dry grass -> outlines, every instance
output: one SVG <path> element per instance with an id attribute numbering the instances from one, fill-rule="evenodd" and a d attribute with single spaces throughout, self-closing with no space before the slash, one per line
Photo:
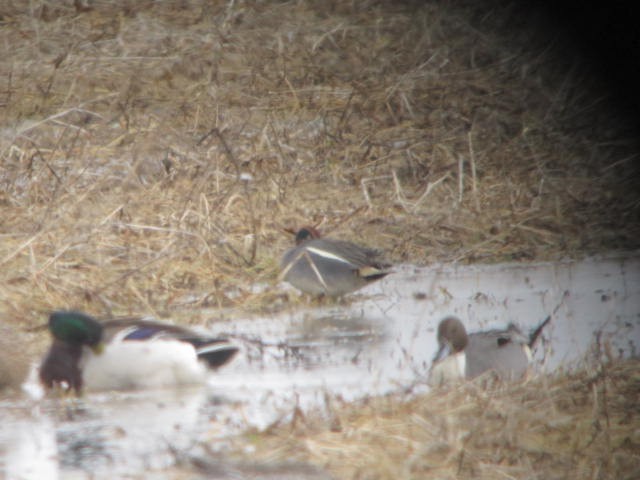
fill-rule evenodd
<path id="1" fill-rule="evenodd" d="M 640 393 L 640 362 L 634 361 L 604 364 L 596 368 L 573 373 L 537 378 L 523 383 L 500 385 L 475 381 L 448 390 L 415 396 L 408 400 L 406 395 L 372 399 L 356 404 L 330 405 L 325 413 L 300 416 L 263 434 L 244 438 L 256 447 L 250 458 L 258 461 L 275 462 L 284 460 L 305 461 L 322 467 L 339 479 L 494 479 L 498 478 L 539 479 L 634 479 L 640 469 L 640 434 L 638 397 Z"/>
<path id="2" fill-rule="evenodd" d="M 417 263 L 551 259 L 640 246 L 640 198 L 636 133 L 629 130 L 594 75 L 556 33 L 535 27 L 546 21 L 521 11 L 520 2 L 345 2 L 341 1 L 273 2 L 179 0 L 158 2 L 91 0 L 87 9 L 73 7 L 81 1 L 0 1 L 0 317 L 24 329 L 41 323 L 50 308 L 73 307 L 100 314 L 150 314 L 199 323 L 204 308 L 215 307 L 221 312 L 275 309 L 289 301 L 274 285 L 279 256 L 290 243 L 282 228 L 316 222 L 326 231 L 386 249 L 392 261 Z M 384 398 L 332 410 L 333 421 L 310 417 L 260 437 L 259 455 L 290 456 L 325 466 L 341 478 L 630 478 L 638 469 L 638 363 L 634 362 L 575 375 L 486 390 L 473 385 L 410 400 Z M 254 283 L 269 285 L 257 293 Z"/>
<path id="3" fill-rule="evenodd" d="M 427 5 L 389 2 L 313 2 L 91 1 L 89 9 L 74 8 L 74 2 L 5 2 L 0 21 L 0 108 L 0 210 L 0 313 L 21 323 L 41 322 L 42 312 L 57 307 L 77 307 L 96 313 L 146 313 L 197 318 L 201 307 L 277 308 L 284 300 L 273 287 L 258 294 L 249 287 L 256 282 L 273 283 L 278 258 L 290 241 L 281 228 L 315 222 L 331 233 L 387 249 L 391 260 L 408 262 L 549 259 L 638 246 L 637 146 L 590 74 L 553 33 L 513 23 L 522 15 L 516 3 Z"/>

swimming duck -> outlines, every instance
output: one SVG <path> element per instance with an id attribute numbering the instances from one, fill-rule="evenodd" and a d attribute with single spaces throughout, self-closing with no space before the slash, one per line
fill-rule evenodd
<path id="1" fill-rule="evenodd" d="M 500 378 L 507 379 L 517 379 L 525 376 L 532 358 L 531 350 L 545 325 L 550 321 L 550 316 L 527 337 L 515 325 L 511 324 L 505 329 L 484 331 L 467 334 L 465 327 L 459 319 L 449 315 L 439 323 L 437 335 L 439 345 L 439 349 L 434 358 L 429 378 L 429 385 L 435 386 L 461 379 L 472 379 L 488 371 L 495 371 Z"/>
<path id="2" fill-rule="evenodd" d="M 340 296 L 354 291 L 382 278 L 390 273 L 389 265 L 380 260 L 381 252 L 349 242 L 321 237 L 320 233 L 314 227 L 304 227 L 296 233 L 295 238 L 296 246 L 288 250 L 282 258 L 280 280 L 284 280 L 303 292 L 314 295 Z"/>
<path id="3" fill-rule="evenodd" d="M 216 368 L 228 362 L 239 350 L 226 340 L 204 336 L 185 327 L 152 320 L 133 318 L 114 319 L 101 322 L 84 313 L 76 311 L 56 311 L 50 314 L 48 325 L 53 341 L 40 367 L 39 376 L 41 382 L 47 389 L 59 385 L 80 394 L 83 390 L 117 390 L 164 387 L 200 383 L 205 380 L 207 368 Z"/>

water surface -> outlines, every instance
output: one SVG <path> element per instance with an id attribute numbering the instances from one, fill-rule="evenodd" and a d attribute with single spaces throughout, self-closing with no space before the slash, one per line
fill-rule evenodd
<path id="1" fill-rule="evenodd" d="M 638 355 L 640 340 L 640 253 L 574 262 L 461 266 L 444 265 L 419 268 L 408 265 L 396 266 L 394 274 L 352 296 L 350 303 L 333 302 L 273 315 L 247 317 L 223 322 L 212 322 L 213 333 L 234 336 L 243 349 L 234 362 L 210 377 L 207 387 L 191 389 L 143 392 L 91 394 L 82 399 L 6 400 L 0 404 L 0 460 L 7 478 L 174 478 L 174 466 L 182 455 L 199 454 L 204 450 L 224 453 L 226 439 L 249 428 L 262 428 L 292 415 L 295 409 L 323 408 L 332 399 L 350 400 L 397 391 L 414 392 L 426 391 L 425 379 L 436 348 L 435 331 L 439 319 L 453 313 L 463 320 L 469 331 L 501 327 L 512 321 L 526 331 L 533 329 L 549 315 L 553 317 L 534 353 L 536 374 L 544 374 L 559 368 L 573 368 L 592 352 L 608 351 L 609 356 Z"/>

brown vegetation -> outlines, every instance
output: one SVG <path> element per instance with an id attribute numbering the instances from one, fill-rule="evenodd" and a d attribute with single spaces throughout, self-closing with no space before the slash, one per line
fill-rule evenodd
<path id="1" fill-rule="evenodd" d="M 522 11 L 519 2 L 449 2 L 333 1 L 267 2 L 179 0 L 169 1 L 2 1 L 0 17 L 0 317 L 24 328 L 41 324 L 50 308 L 74 307 L 98 314 L 150 314 L 198 322 L 205 306 L 245 311 L 276 308 L 287 301 L 275 287 L 257 291 L 251 285 L 275 282 L 278 258 L 291 241 L 282 229 L 309 222 L 334 235 L 384 248 L 392 261 L 417 263 L 551 259 L 640 246 L 637 132 L 630 131 L 599 81 L 555 31 L 535 28 L 545 21 Z M 411 400 L 384 398 L 334 411 L 335 423 L 310 416 L 294 426 L 280 426 L 263 439 L 259 455 L 294 456 L 325 466 L 340 478 L 498 478 L 629 478 L 638 468 L 637 362 L 576 375 L 482 391 L 476 384 Z"/>
<path id="2" fill-rule="evenodd" d="M 149 313 L 164 316 L 205 306 L 263 308 L 278 302 L 277 290 L 258 295 L 249 288 L 254 282 L 273 282 L 278 258 L 291 241 L 281 228 L 314 222 L 330 233 L 385 248 L 393 261 L 408 262 L 549 259 L 638 246 L 638 198 L 635 143 L 590 72 L 564 47 L 560 35 L 535 28 L 536 19 L 509 2 L 434 4 L 382 2 L 206 2 L 186 1 L 160 2 L 79 2 L 5 2 L 1 18 L 2 126 L 0 138 L 1 311 L 4 317 L 41 322 L 41 312 L 56 307 L 78 307 L 97 313 Z"/>
<path id="3" fill-rule="evenodd" d="M 254 460 L 268 462 L 280 459 L 306 461 L 324 468 L 339 479 L 485 479 L 508 478 L 531 479 L 634 479 L 640 469 L 640 434 L 637 419 L 640 412 L 637 400 L 640 389 L 639 361 L 607 364 L 567 375 L 561 374 L 516 384 L 494 384 L 485 377 L 448 390 L 419 395 L 408 400 L 404 395 L 373 399 L 355 404 L 329 405 L 326 415 L 299 416 L 292 422 L 276 426 L 263 435 L 246 437 L 255 447 Z"/>

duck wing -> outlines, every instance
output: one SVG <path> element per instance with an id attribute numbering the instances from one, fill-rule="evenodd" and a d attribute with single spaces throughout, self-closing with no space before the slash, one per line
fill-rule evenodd
<path id="1" fill-rule="evenodd" d="M 103 322 L 105 339 L 107 342 L 115 340 L 124 341 L 147 341 L 155 339 L 171 339 L 192 344 L 199 358 L 207 363 L 210 368 L 216 368 L 230 361 L 240 349 L 224 338 L 220 338 L 204 335 L 182 326 L 148 319 L 134 318 L 120 318 Z"/>
<path id="2" fill-rule="evenodd" d="M 303 247 L 312 253 L 319 255 L 336 259 L 353 265 L 356 269 L 360 269 L 364 267 L 373 267 L 382 270 L 389 268 L 391 265 L 383 261 L 381 251 L 365 247 L 346 241 L 322 238 L 318 238 L 304 243 Z"/>
<path id="3" fill-rule="evenodd" d="M 489 370 L 493 370 L 509 378 L 521 377 L 527 370 L 530 360 L 527 352 L 528 348 L 526 337 L 507 330 L 500 331 L 495 330 L 473 333 L 469 335 L 469 343 L 465 351 L 467 359 L 466 367 L 468 378 L 473 378 Z"/>

